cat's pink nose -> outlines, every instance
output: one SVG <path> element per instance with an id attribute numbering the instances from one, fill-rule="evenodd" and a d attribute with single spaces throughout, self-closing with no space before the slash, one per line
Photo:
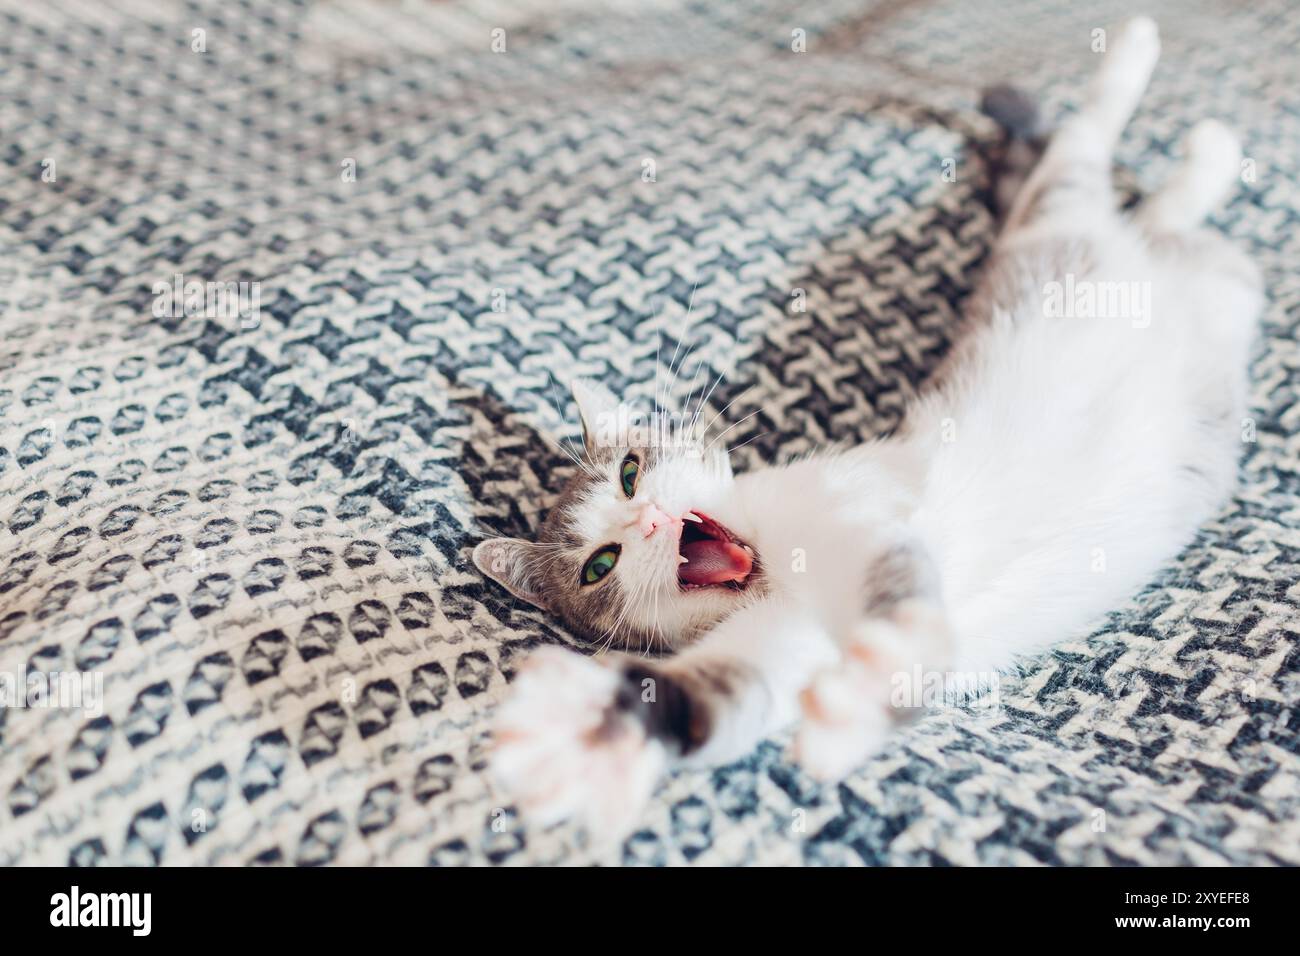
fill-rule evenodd
<path id="1" fill-rule="evenodd" d="M 666 513 L 653 503 L 647 503 L 641 511 L 638 524 L 640 530 L 644 537 L 649 537 L 661 526 L 674 524 L 677 520 Z"/>

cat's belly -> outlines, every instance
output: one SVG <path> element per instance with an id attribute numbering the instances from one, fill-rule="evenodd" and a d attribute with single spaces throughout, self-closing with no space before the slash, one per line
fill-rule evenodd
<path id="1" fill-rule="evenodd" d="M 1192 539 L 1197 527 L 1217 510 L 1235 482 L 1245 365 L 1245 352 L 1220 349 L 1204 330 L 1211 317 L 1170 279 L 1151 269 L 1152 289 L 1130 291 L 1131 316 L 1086 316 L 1086 299 L 1076 283 L 1136 275 L 1141 264 L 1107 273 L 1081 272 L 1050 306 L 1031 303 L 1027 314 L 996 316 L 971 334 L 946 369 L 946 384 L 914 405 L 900 438 L 744 477 L 750 526 L 759 529 L 760 553 L 775 582 L 823 609 L 832 629 L 861 613 L 864 583 L 885 536 L 904 523 L 933 557 L 943 601 L 958 636 L 958 665 L 979 669 L 1008 664 L 1012 656 L 1077 634 L 1131 597 Z"/>
<path id="2" fill-rule="evenodd" d="M 966 387 L 923 405 L 908 438 L 930 456 L 917 516 L 938 563 L 950 615 L 974 663 L 986 664 L 1078 632 L 1129 598 L 1191 539 L 1196 529 L 1220 505 L 1234 483 L 1239 452 L 1240 386 L 1245 370 L 1217 367 L 1189 330 L 1156 317 L 1147 325 L 1065 316 L 991 327 L 972 352 L 979 375 Z"/>

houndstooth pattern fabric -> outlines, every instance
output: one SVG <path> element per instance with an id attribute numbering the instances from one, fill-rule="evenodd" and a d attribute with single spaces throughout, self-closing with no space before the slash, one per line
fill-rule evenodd
<path id="1" fill-rule="evenodd" d="M 1300 863 L 1300 507 L 1298 466 L 1300 154 L 1300 11 L 1285 1 L 1153 4 L 1166 55 L 1119 156 L 1125 189 L 1151 188 L 1171 172 L 1182 133 L 1205 114 L 1226 118 L 1242 132 L 1253 170 L 1218 223 L 1259 259 L 1270 287 L 1239 493 L 1169 568 L 1094 636 L 1031 659 L 1002 685 L 999 708 L 933 711 L 843 785 L 817 787 L 770 741 L 737 765 L 668 779 L 625 844 L 597 852 L 569 827 L 530 829 L 483 773 L 488 719 L 522 653 L 570 637 L 481 578 L 467 556 L 482 533 L 528 533 L 569 472 L 558 441 L 577 432 L 562 383 L 581 374 L 646 400 L 678 357 L 677 399 L 722 375 L 707 408 L 725 412 L 741 466 L 887 430 L 943 353 L 993 235 L 985 154 L 996 133 L 974 108 L 979 85 L 1010 77 L 1057 109 L 1073 103 L 1095 64 L 1091 32 L 1124 17 L 1123 4 L 917 2 L 558 4 L 343 2 L 2 2 L 0 12 L 0 674 L 100 674 L 103 712 L 33 707 L 0 709 L 0 862 L 11 864 L 1026 863 Z M 257 282 L 261 309 L 252 319 L 154 311 L 175 275 L 202 282 Z"/>

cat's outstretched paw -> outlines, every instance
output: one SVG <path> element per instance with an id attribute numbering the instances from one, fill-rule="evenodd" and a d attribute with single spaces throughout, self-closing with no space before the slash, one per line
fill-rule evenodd
<path id="1" fill-rule="evenodd" d="M 493 777 L 529 820 L 543 826 L 571 818 L 583 826 L 596 844 L 608 844 L 630 833 L 666 766 L 667 756 L 662 743 L 648 736 L 643 722 L 621 706 L 626 677 L 620 661 L 603 662 L 550 646 L 533 653 L 521 668 L 495 718 L 493 749 L 488 763 Z"/>
<path id="2" fill-rule="evenodd" d="M 795 735 L 793 757 L 814 778 L 828 782 L 841 780 L 882 746 L 888 735 L 891 721 L 888 709 L 888 676 L 870 644 L 868 635 L 855 640 L 845 647 L 843 659 L 835 667 L 818 673 L 800 695 L 801 723 Z"/>
<path id="3" fill-rule="evenodd" d="M 899 682 L 915 681 L 914 667 L 924 661 L 938 662 L 946 659 L 951 635 L 943 612 L 921 601 L 908 601 L 894 608 L 890 617 L 864 621 L 841 645 L 841 659 L 836 665 L 817 674 L 800 695 L 802 719 L 794 741 L 794 758 L 815 778 L 826 781 L 840 780 L 883 747 L 895 725 L 916 716 L 917 693 L 899 694 L 899 690 L 915 690 Z"/>

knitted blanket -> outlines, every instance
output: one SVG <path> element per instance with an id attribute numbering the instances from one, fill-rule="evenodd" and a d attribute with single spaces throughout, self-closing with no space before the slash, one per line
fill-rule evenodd
<path id="1" fill-rule="evenodd" d="M 885 431 L 944 353 L 994 234 L 986 157 L 997 132 L 975 110 L 980 86 L 1010 78 L 1062 111 L 1095 68 L 1094 31 L 1124 19 L 1125 3 L 785 2 L 520 3 L 0 0 L 0 695 L 0 862 L 12 864 L 544 864 L 548 863 L 1145 864 L 1300 863 L 1300 415 L 1297 411 L 1300 231 L 1300 9 L 1285 1 L 1148 3 L 1162 27 L 1165 57 L 1118 154 L 1125 190 L 1151 189 L 1171 172 L 1182 133 L 1205 115 L 1227 119 L 1244 137 L 1243 186 L 1216 221 L 1262 263 L 1271 296 L 1256 357 L 1239 492 L 1186 550 L 1096 634 L 1028 660 L 1002 683 L 999 707 L 933 710 L 844 784 L 819 787 L 787 759 L 780 738 L 730 767 L 669 778 L 625 844 L 596 852 L 569 826 L 533 829 L 484 774 L 488 719 L 527 649 L 572 638 L 480 577 L 467 555 L 484 532 L 529 534 L 569 472 L 557 441 L 577 434 L 563 383 L 582 374 L 646 400 L 677 357 L 676 398 L 721 375 L 707 409 L 725 412 L 739 467 Z"/>

